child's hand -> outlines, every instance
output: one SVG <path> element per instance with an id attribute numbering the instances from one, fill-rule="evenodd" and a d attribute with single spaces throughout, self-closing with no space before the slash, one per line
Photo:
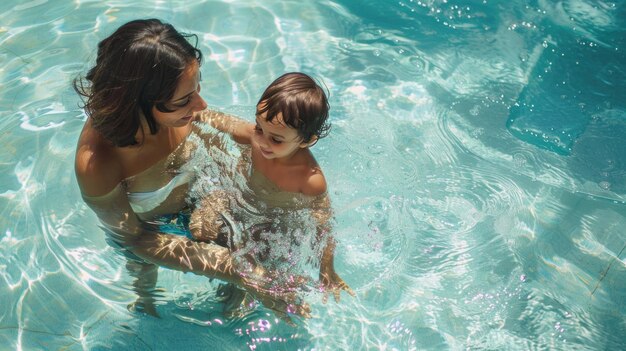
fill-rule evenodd
<path id="1" fill-rule="evenodd" d="M 328 295 L 331 291 L 337 304 L 340 300 L 340 294 L 343 289 L 345 291 L 352 296 L 356 296 L 352 290 L 334 270 L 333 268 L 327 268 L 323 267 L 320 271 L 320 281 L 321 281 L 324 294 L 323 297 L 323 303 L 326 303 L 328 299 Z"/>

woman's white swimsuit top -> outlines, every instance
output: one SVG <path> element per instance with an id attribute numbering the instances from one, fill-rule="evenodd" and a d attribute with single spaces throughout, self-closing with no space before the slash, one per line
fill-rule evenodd
<path id="1" fill-rule="evenodd" d="M 177 174 L 163 187 L 153 191 L 147 192 L 128 192 L 127 195 L 131 207 L 135 213 L 146 213 L 153 210 L 165 201 L 172 191 L 177 187 L 184 184 L 190 183 L 193 178 L 193 174 L 190 172 L 182 172 Z"/>

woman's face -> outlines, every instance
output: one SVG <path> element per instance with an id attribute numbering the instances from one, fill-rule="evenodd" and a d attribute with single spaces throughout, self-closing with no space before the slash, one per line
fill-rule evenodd
<path id="1" fill-rule="evenodd" d="M 199 82 L 200 80 L 199 66 L 198 62 L 194 60 L 183 73 L 180 79 L 173 97 L 169 102 L 165 104 L 166 108 L 174 112 L 165 112 L 159 111 L 154 105 L 152 109 L 153 115 L 156 121 L 160 126 L 171 127 L 179 127 L 187 125 L 192 121 L 194 112 L 204 110 L 207 106 L 206 102 L 199 96 L 200 88 Z"/>

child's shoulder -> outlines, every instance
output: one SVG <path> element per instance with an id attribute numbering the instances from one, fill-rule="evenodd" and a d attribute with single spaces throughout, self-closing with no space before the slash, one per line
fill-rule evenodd
<path id="1" fill-rule="evenodd" d="M 309 196 L 317 196 L 322 194 L 326 192 L 327 188 L 327 184 L 323 173 L 320 167 L 317 164 L 311 167 L 310 167 L 305 177 L 303 177 L 302 193 Z"/>

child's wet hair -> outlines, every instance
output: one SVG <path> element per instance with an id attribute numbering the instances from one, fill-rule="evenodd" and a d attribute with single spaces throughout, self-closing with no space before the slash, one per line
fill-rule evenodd
<path id="1" fill-rule="evenodd" d="M 330 129 L 330 125 L 327 121 L 329 109 L 328 99 L 324 91 L 313 78 L 303 73 L 297 72 L 283 74 L 267 87 L 257 104 L 257 115 L 267 112 L 266 119 L 270 123 L 278 114 L 282 114 L 283 123 L 297 130 L 304 143 L 310 142 L 315 135 L 319 139 L 325 137 Z"/>

